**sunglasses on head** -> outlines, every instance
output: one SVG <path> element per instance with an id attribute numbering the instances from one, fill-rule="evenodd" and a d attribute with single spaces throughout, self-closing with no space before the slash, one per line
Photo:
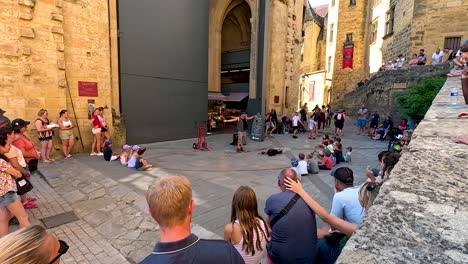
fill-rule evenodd
<path id="1" fill-rule="evenodd" d="M 53 264 L 58 259 L 68 251 L 69 247 L 67 243 L 65 241 L 59 240 L 60 248 L 59 246 L 58 254 L 55 258 L 50 261 L 49 264 Z"/>

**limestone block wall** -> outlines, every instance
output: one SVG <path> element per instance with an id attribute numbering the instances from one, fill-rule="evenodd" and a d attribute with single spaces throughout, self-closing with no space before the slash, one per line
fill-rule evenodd
<path id="1" fill-rule="evenodd" d="M 414 16 L 412 26 L 410 51 L 413 53 L 417 53 L 419 49 L 424 48 L 428 57 L 428 63 L 432 62 L 431 56 L 437 48 L 441 48 L 443 51 L 445 38 L 454 37 L 460 37 L 461 42 L 468 38 L 468 21 L 464 18 L 466 15 L 466 11 L 468 8 L 468 1 L 454 0 L 448 1 L 426 0 L 415 0 Z"/>
<path id="2" fill-rule="evenodd" d="M 394 30 L 393 33 L 388 35 L 384 37 L 383 42 L 382 51 L 383 61 L 386 62 L 393 60 L 400 54 L 403 54 L 407 59 L 413 53 L 410 48 L 411 44 L 411 36 L 413 15 L 414 5 L 415 0 L 390 0 L 390 6 L 395 6 Z"/>
<path id="3" fill-rule="evenodd" d="M 332 104 L 335 109 L 343 107 L 343 102 L 344 94 L 353 90 L 358 82 L 364 79 L 366 75 L 367 64 L 365 59 L 367 46 L 366 33 L 367 28 L 366 19 L 367 1 L 356 1 L 356 5 L 353 6 L 349 5 L 349 0 L 340 0 L 337 33 L 336 40 L 336 52 L 334 58 L 334 64 L 332 82 Z M 343 56 L 343 47 L 347 41 L 347 34 L 353 34 L 352 44 L 354 45 L 353 64 L 353 69 L 348 68 L 344 69 L 342 68 Z"/>
<path id="4" fill-rule="evenodd" d="M 270 2 L 270 21 L 268 66 L 267 95 L 266 104 L 267 109 L 274 108 L 279 115 L 290 114 L 298 109 L 299 95 L 300 57 L 302 38 L 302 28 L 303 10 L 304 6 L 302 1 L 296 1 L 292 0 L 286 1 L 275 0 Z M 274 96 L 279 96 L 280 100 L 276 104 L 274 100 Z"/>
<path id="5" fill-rule="evenodd" d="M 450 105 L 450 88 L 460 88 L 460 78 L 449 78 L 423 120 L 415 131 L 407 153 L 403 156 L 390 174 L 390 178 L 383 186 L 374 204 L 367 212 L 362 224 L 347 243 L 336 263 L 344 264 L 367 263 L 468 263 L 468 224 L 466 220 L 468 216 L 468 164 L 466 160 L 468 153 L 468 146 L 454 143 L 452 138 L 462 135 L 467 135 L 468 119 L 457 119 L 457 114 L 462 111 L 468 111 L 468 105 L 462 104 L 455 106 Z"/>
<path id="6" fill-rule="evenodd" d="M 111 59 L 110 51 L 109 16 L 107 1 L 98 1 L 78 0 L 74 1 L 52 0 L 0 0 L 2 14 L 0 19 L 0 91 L 2 95 L 0 99 L 0 108 L 7 110 L 7 115 L 10 119 L 19 117 L 26 120 L 35 121 L 39 109 L 44 108 L 48 110 L 50 120 L 57 122 L 59 110 L 68 109 L 76 126 L 75 134 L 88 148 L 92 139 L 89 122 L 87 118 L 87 99 L 94 99 L 96 106 L 108 106 L 106 116 L 107 122 L 113 132 L 113 117 L 112 112 L 119 113 L 118 100 L 118 85 L 117 71 L 111 72 L 111 61 L 117 62 L 117 57 Z M 90 98 L 78 97 L 77 80 L 98 82 L 99 96 Z M 74 151 L 83 151 L 79 142 Z M 35 131 L 31 131 L 31 138 L 36 139 Z M 59 148 L 59 140 L 56 139 L 55 147 Z M 116 17 L 114 12 L 113 17 L 114 22 Z"/>
<path id="7" fill-rule="evenodd" d="M 450 65 L 445 64 L 444 65 L 417 67 L 408 69 L 392 71 L 380 72 L 376 73 L 364 86 L 353 91 L 345 95 L 344 99 L 344 103 L 348 116 L 357 116 L 357 111 L 362 105 L 366 105 L 370 112 L 376 111 L 382 116 L 391 115 L 395 121 L 399 121 L 403 116 L 399 109 L 396 99 L 397 95 L 402 91 L 407 88 L 409 84 L 425 78 L 437 76 L 442 76 L 446 74 L 450 71 Z"/>

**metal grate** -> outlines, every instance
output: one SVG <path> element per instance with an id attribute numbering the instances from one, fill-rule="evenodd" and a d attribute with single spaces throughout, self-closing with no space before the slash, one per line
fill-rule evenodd
<path id="1" fill-rule="evenodd" d="M 68 212 L 52 216 L 40 219 L 38 220 L 41 220 L 45 227 L 49 229 L 55 227 L 72 222 L 79 220 L 79 219 L 73 211 L 69 211 L 71 212 Z"/>

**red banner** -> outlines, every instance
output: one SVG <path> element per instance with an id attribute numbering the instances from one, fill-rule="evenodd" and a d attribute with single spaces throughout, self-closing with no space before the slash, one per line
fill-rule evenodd
<path id="1" fill-rule="evenodd" d="M 309 101 L 314 101 L 315 85 L 315 81 L 311 81 L 313 82 L 309 82 Z"/>
<path id="2" fill-rule="evenodd" d="M 343 48 L 343 56 L 342 69 L 351 68 L 352 70 L 353 66 L 353 61 L 354 45 L 350 44 L 352 45 L 345 45 Z"/>
<path id="3" fill-rule="evenodd" d="M 86 82 L 80 81 L 79 80 L 78 85 L 79 96 L 96 97 L 98 96 L 98 92 L 97 83 L 95 82 Z"/>

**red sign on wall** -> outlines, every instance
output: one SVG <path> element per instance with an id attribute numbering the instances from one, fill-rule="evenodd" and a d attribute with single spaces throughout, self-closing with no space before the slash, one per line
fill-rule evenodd
<path id="1" fill-rule="evenodd" d="M 274 96 L 274 102 L 275 104 L 279 104 L 280 97 L 278 96 Z"/>
<path id="2" fill-rule="evenodd" d="M 98 93 L 97 82 L 86 82 L 80 81 L 79 80 L 78 85 L 79 96 L 93 97 L 97 97 L 98 95 Z"/>
<path id="3" fill-rule="evenodd" d="M 353 66 L 353 61 L 354 45 L 350 44 L 351 45 L 344 45 L 343 50 L 343 56 L 342 69 L 351 68 L 352 70 Z"/>

